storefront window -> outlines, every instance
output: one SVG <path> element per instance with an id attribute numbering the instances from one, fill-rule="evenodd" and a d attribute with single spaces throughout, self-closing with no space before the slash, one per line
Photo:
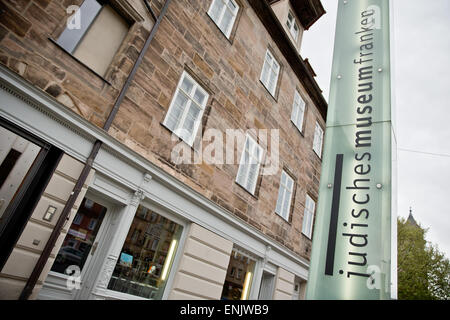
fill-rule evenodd
<path id="1" fill-rule="evenodd" d="M 107 289 L 151 299 L 161 299 L 179 242 L 183 227 L 176 223 L 142 206 L 139 206 L 131 226 Z"/>
<path id="2" fill-rule="evenodd" d="M 78 211 L 75 216 L 56 258 L 51 270 L 56 272 L 63 273 L 70 266 L 78 266 L 81 271 L 85 263 L 90 252 L 103 219 L 107 210 L 105 207 L 87 198 L 84 198 Z"/>
<path id="3" fill-rule="evenodd" d="M 231 256 L 223 289 L 221 299 L 224 300 L 248 300 L 254 273 L 255 265 L 256 261 L 246 254 L 236 249 L 233 249 Z"/>

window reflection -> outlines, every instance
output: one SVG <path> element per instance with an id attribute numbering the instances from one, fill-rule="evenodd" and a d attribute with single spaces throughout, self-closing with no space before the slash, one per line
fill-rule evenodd
<path id="1" fill-rule="evenodd" d="M 64 273 L 67 267 L 75 265 L 79 267 L 82 270 L 94 242 L 100 226 L 107 209 L 101 205 L 89 199 L 84 198 L 77 213 L 76 214 L 56 258 L 51 270 L 60 273 Z"/>
<path id="2" fill-rule="evenodd" d="M 232 252 L 223 289 L 221 300 L 247 300 L 249 296 L 251 285 L 253 278 L 254 270 L 256 261 L 244 253 L 234 249 Z"/>
<path id="3" fill-rule="evenodd" d="M 183 228 L 178 224 L 142 206 L 139 206 L 126 239 L 109 284 L 108 289 L 151 299 L 161 299 Z"/>

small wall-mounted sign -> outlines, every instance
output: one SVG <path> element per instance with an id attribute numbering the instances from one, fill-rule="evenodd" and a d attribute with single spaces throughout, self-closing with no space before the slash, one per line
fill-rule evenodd
<path id="1" fill-rule="evenodd" d="M 48 222 L 52 222 L 51 221 L 57 210 L 57 208 L 53 206 L 49 205 L 43 217 L 43 221 L 44 220 Z"/>

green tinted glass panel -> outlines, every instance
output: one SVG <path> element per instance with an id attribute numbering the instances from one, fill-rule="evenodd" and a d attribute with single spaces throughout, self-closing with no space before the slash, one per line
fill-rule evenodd
<path id="1" fill-rule="evenodd" d="M 334 56 L 320 186 L 313 240 L 311 263 L 307 292 L 307 299 L 390 299 L 391 239 L 392 146 L 390 67 L 389 0 L 339 0 Z"/>

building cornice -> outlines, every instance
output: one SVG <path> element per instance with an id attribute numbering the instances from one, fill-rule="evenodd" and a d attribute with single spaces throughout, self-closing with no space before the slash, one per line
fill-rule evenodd
<path id="1" fill-rule="evenodd" d="M 326 120 L 328 104 L 322 94 L 322 91 L 315 80 L 311 71 L 311 67 L 303 59 L 288 37 L 281 23 L 272 9 L 268 0 L 248 0 L 249 3 L 258 16 L 283 55 L 311 98 L 318 109 L 324 120 Z M 306 2 L 321 2 L 317 0 L 309 0 Z M 305 2 L 304 0 L 299 2 Z"/>
<path id="2" fill-rule="evenodd" d="M 323 15 L 326 13 L 326 12 L 320 0 L 289 0 L 293 9 L 298 17 L 304 29 L 307 30 Z M 269 4 L 271 5 L 281 0 L 269 0 Z"/>

